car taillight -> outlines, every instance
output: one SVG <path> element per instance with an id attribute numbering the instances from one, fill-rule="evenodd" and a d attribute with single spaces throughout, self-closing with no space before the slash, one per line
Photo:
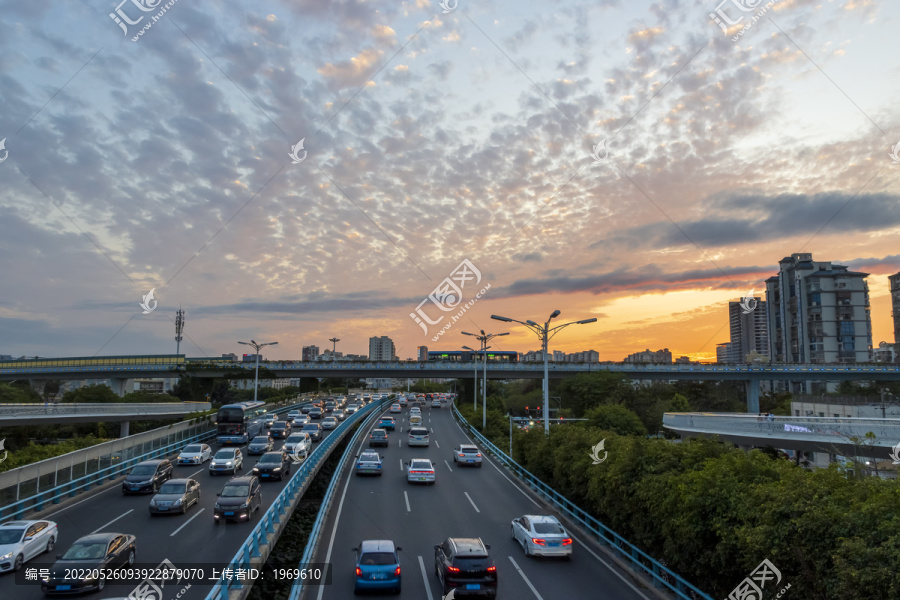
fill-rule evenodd
<path id="1" fill-rule="evenodd" d="M 360 568 L 358 567 L 356 567 L 355 572 L 356 572 L 356 576 L 362 576 L 362 572 Z"/>
<path id="2" fill-rule="evenodd" d="M 544 539 L 532 538 L 532 543 L 539 545 L 545 545 L 545 541 Z"/>
<path id="3" fill-rule="evenodd" d="M 562 541 L 563 546 L 564 545 L 570 545 L 574 542 L 573 541 L 571 538 L 567 538 Z"/>
<path id="4" fill-rule="evenodd" d="M 491 573 L 496 572 L 496 566 L 488 566 L 486 570 Z"/>
<path id="5" fill-rule="evenodd" d="M 476 456 L 477 457 L 481 457 L 481 453 L 477 453 Z"/>
<path id="6" fill-rule="evenodd" d="M 460 571 L 460 569 L 456 567 L 450 566 L 448 566 L 447 569 L 450 573 L 451 572 L 455 573 Z"/>
<path id="7" fill-rule="evenodd" d="M 465 457 L 465 454 L 461 453 L 460 452 L 458 456 L 461 457 Z"/>
<path id="8" fill-rule="evenodd" d="M 396 576 L 400 576 L 401 572 L 401 568 L 399 566 L 395 569 L 394 574 Z"/>

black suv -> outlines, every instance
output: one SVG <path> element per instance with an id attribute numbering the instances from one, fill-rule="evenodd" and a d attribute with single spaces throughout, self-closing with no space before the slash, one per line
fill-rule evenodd
<path id="1" fill-rule="evenodd" d="M 169 459 L 157 459 L 144 461 L 135 466 L 127 476 L 122 485 L 123 494 L 142 493 L 156 493 L 162 483 L 171 479 L 174 467 Z"/>
<path id="2" fill-rule="evenodd" d="M 217 526 L 221 520 L 249 520 L 253 512 L 261 507 L 261 487 L 258 477 L 250 476 L 235 477 L 228 481 L 222 491 L 217 494 L 217 500 L 214 507 L 214 519 Z"/>
<path id="3" fill-rule="evenodd" d="M 275 421 L 269 431 L 269 435 L 273 438 L 285 439 L 291 434 L 292 428 L 291 423 L 284 421 Z"/>
<path id="4" fill-rule="evenodd" d="M 253 469 L 253 474 L 258 476 L 262 479 L 273 480 L 271 479 L 283 480 L 286 475 L 290 475 L 291 460 L 287 453 L 281 450 L 264 453 L 256 464 Z"/>
<path id="5" fill-rule="evenodd" d="M 435 547 L 435 572 L 442 586 L 444 596 L 454 589 L 456 598 L 464 595 L 495 598 L 497 593 L 497 576 L 496 567 L 488 552 L 490 546 L 484 544 L 480 538 L 449 538 Z"/>
<path id="6" fill-rule="evenodd" d="M 386 430 L 382 428 L 377 428 L 372 430 L 369 439 L 369 447 L 382 446 L 387 447 L 389 443 L 388 435 Z"/>

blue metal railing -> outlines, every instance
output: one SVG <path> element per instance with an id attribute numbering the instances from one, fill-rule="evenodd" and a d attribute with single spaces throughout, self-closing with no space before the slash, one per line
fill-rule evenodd
<path id="1" fill-rule="evenodd" d="M 11 517 L 22 520 L 28 511 L 42 511 L 47 503 L 58 504 L 64 499 L 73 497 L 81 493 L 95 488 L 124 474 L 134 466 L 143 461 L 172 455 L 192 443 L 197 443 L 215 438 L 217 431 L 215 429 L 173 442 L 96 471 L 4 506 L 0 507 L 0 522 Z M 275 409 L 271 411 L 278 413 L 288 411 L 307 403 L 302 403 Z"/>
<path id="2" fill-rule="evenodd" d="M 629 563 L 632 570 L 644 573 L 652 578 L 655 587 L 668 589 L 684 600 L 695 600 L 699 598 L 706 600 L 713 600 L 713 598 L 672 571 L 655 559 L 632 544 L 628 540 L 570 501 L 564 496 L 546 484 L 513 460 L 479 432 L 461 415 L 454 404 L 451 410 L 457 419 L 480 444 L 499 461 L 509 467 L 510 471 L 541 497 L 563 512 L 596 538 L 603 545 L 615 550 L 619 557 Z"/>
<path id="3" fill-rule="evenodd" d="M 333 449 L 354 425 L 368 417 L 370 412 L 384 403 L 372 402 L 348 417 L 328 436 L 319 443 L 316 448 L 301 465 L 297 474 L 292 477 L 289 482 L 253 529 L 229 564 L 223 567 L 223 571 L 250 568 L 252 559 L 263 557 L 259 547 L 269 543 L 267 535 L 276 533 L 276 524 L 281 523 L 283 519 L 289 518 L 294 506 Z M 221 577 L 208 594 L 205 600 L 229 600 L 229 595 L 232 590 L 241 589 L 246 582 L 240 580 Z M 270 542 L 274 546 L 277 536 Z"/>

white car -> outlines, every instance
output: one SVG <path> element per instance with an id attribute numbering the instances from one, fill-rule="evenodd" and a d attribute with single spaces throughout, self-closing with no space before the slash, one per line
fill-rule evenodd
<path id="1" fill-rule="evenodd" d="M 299 410 L 293 410 L 288 412 L 286 420 L 293 423 L 296 419 L 302 416 L 302 412 Z"/>
<path id="2" fill-rule="evenodd" d="M 402 408 L 400 404 L 398 403 L 393 403 L 390 408 L 390 413 L 400 413 L 402 412 Z"/>
<path id="3" fill-rule="evenodd" d="M 24 520 L 20 521 L 9 521 L 0 525 L 0 572 L 17 571 L 22 567 L 23 563 L 43 553 L 52 551 L 58 538 L 57 524 L 51 521 Z"/>
<path id="4" fill-rule="evenodd" d="M 337 409 L 331 414 L 339 421 L 343 421 L 346 417 L 347 416 L 344 410 L 342 409 Z"/>
<path id="5" fill-rule="evenodd" d="M 306 459 L 312 443 L 309 434 L 302 432 L 298 432 L 290 435 L 285 442 L 282 449 L 290 455 L 296 461 L 301 461 Z"/>
<path id="6" fill-rule="evenodd" d="M 414 483 L 423 482 L 432 486 L 435 482 L 435 471 L 433 463 L 429 459 L 419 458 L 415 458 L 406 464 L 407 468 L 407 479 L 409 483 Z"/>
<path id="7" fill-rule="evenodd" d="M 521 545 L 526 556 L 560 556 L 570 560 L 572 555 L 573 545 L 573 539 L 556 517 L 540 515 L 525 515 L 511 521 L 511 537 Z"/>
<path id="8" fill-rule="evenodd" d="M 334 416 L 328 416 L 323 419 L 322 424 L 322 428 L 325 430 L 332 430 L 336 428 L 338 424 L 338 419 Z"/>
<path id="9" fill-rule="evenodd" d="M 409 414 L 412 415 L 421 415 L 421 410 L 419 407 L 415 406 L 409 409 Z"/>
<path id="10" fill-rule="evenodd" d="M 346 414 L 352 414 L 356 412 L 359 407 L 356 403 L 352 403 L 346 406 Z"/>
<path id="11" fill-rule="evenodd" d="M 242 469 L 243 463 L 243 458 L 240 449 L 236 448 L 223 448 L 218 451 L 210 462 L 209 471 L 211 475 L 222 473 L 231 473 L 233 476 L 238 470 Z"/>
<path id="12" fill-rule="evenodd" d="M 210 460 L 212 456 L 212 451 L 210 446 L 206 444 L 190 444 L 183 449 L 179 455 L 176 462 L 179 465 L 198 465 Z"/>

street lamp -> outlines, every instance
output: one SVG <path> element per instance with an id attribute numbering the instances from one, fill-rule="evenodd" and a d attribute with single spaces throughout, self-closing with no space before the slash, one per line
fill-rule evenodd
<path id="1" fill-rule="evenodd" d="M 252 339 L 250 343 L 246 342 L 238 341 L 239 344 L 247 345 L 251 345 L 255 349 L 256 357 L 255 376 L 254 397 L 254 401 L 257 401 L 258 393 L 258 379 L 259 357 L 260 349 L 265 346 L 276 345 L 279 343 L 277 342 L 266 343 L 258 344 Z"/>
<path id="2" fill-rule="evenodd" d="M 329 338 L 328 342 L 330 340 L 333 344 L 333 353 L 332 355 L 333 363 L 336 359 L 336 343 L 342 340 L 339 340 L 341 339 L 334 337 L 336 338 Z"/>
<path id="3" fill-rule="evenodd" d="M 531 320 L 523 321 L 495 315 L 490 318 L 504 322 L 515 322 L 526 326 L 539 336 L 542 342 L 542 351 L 544 363 L 543 404 L 543 414 L 545 434 L 549 434 L 549 368 L 548 345 L 549 340 L 554 336 L 562 329 L 570 325 L 577 324 L 585 324 L 596 322 L 596 318 L 586 319 L 562 324 L 551 328 L 550 321 L 560 315 L 560 310 L 555 310 L 543 325 L 538 324 Z"/>
<path id="4" fill-rule="evenodd" d="M 477 378 L 478 372 L 477 357 L 474 363 L 474 376 L 473 399 L 473 411 L 477 411 Z M 471 348 L 467 346 L 463 346 L 463 349 L 473 352 L 477 352 Z"/>
<path id="5" fill-rule="evenodd" d="M 483 419 L 482 430 L 486 429 L 486 384 L 487 382 L 486 367 L 487 348 L 488 350 L 487 342 L 493 338 L 508 335 L 508 332 L 497 334 L 486 334 L 483 329 L 480 336 L 466 332 L 460 332 L 464 335 L 467 335 L 475 337 L 481 342 L 484 366 L 483 381 Z M 477 363 L 476 365 L 476 372 L 477 370 Z"/>

